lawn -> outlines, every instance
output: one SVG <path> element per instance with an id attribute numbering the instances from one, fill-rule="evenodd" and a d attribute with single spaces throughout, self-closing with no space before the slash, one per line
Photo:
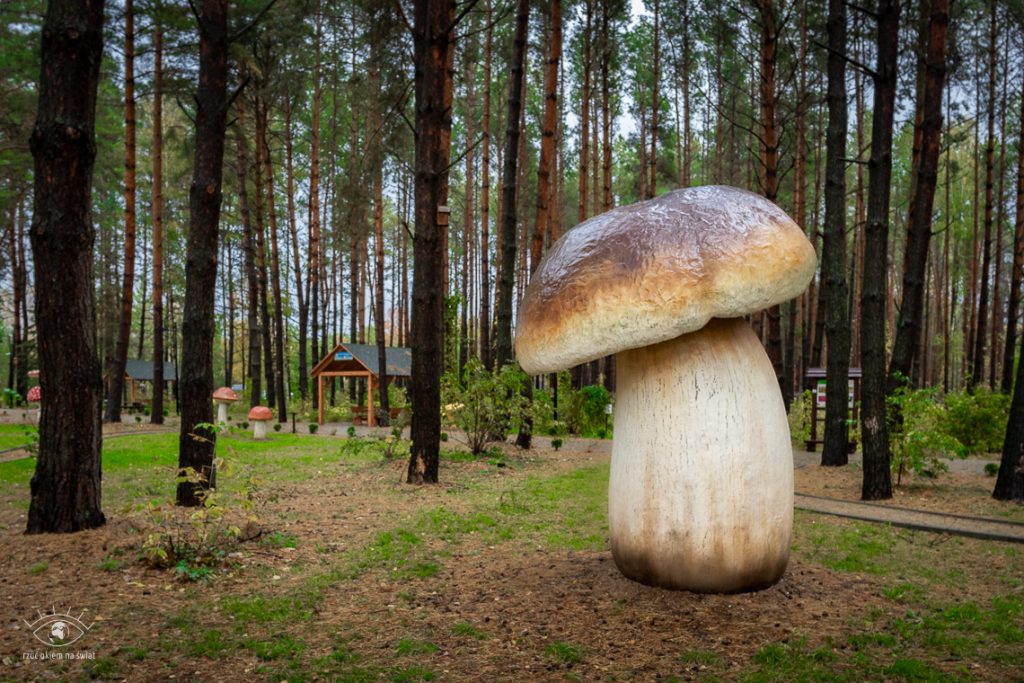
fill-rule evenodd
<path id="1" fill-rule="evenodd" d="M 0 519 L 6 552 L 0 570 L 7 619 L 0 640 L 3 679 L 24 680 L 54 676 L 73 679 L 250 681 L 603 680 L 1014 680 L 1024 674 L 1024 568 L 1020 546 L 941 536 L 797 513 L 790 569 L 772 589 L 737 596 L 699 595 L 648 588 L 620 577 L 607 550 L 606 505 L 608 455 L 596 446 L 524 452 L 495 450 L 478 458 L 446 449 L 438 487 L 403 485 L 404 451 L 386 459 L 383 441 L 275 433 L 263 444 L 236 430 L 218 443 L 221 464 L 214 519 L 191 520 L 168 504 L 173 493 L 176 434 L 112 438 L 104 443 L 104 496 L 107 527 L 69 536 L 25 537 L 23 528 L 33 461 L 0 463 Z M 75 647 L 95 654 L 85 661 L 25 661 L 22 653 L 38 648 L 24 624 L 52 607 L 86 612 L 91 629 Z M 156 533 L 192 542 L 202 530 L 233 527 L 250 540 L 235 544 L 229 535 L 205 537 L 224 551 L 211 565 L 191 559 L 156 568 L 144 549 Z"/>

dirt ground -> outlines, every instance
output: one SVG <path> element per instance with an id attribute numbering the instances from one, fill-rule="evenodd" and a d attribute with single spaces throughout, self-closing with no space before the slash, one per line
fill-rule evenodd
<path id="1" fill-rule="evenodd" d="M 657 680 L 672 676 L 698 678 L 709 664 L 683 653 L 711 651 L 729 654 L 716 662 L 718 675 L 740 672 L 764 644 L 810 635 L 814 643 L 840 637 L 872 611 L 891 611 L 878 577 L 835 572 L 794 557 L 782 581 L 768 590 L 736 596 L 700 595 L 645 587 L 621 577 L 608 552 L 555 550 L 512 543 L 491 545 L 469 533 L 461 538 L 435 575 L 417 580 L 398 580 L 385 571 L 369 571 L 353 582 L 339 577 L 325 583 L 311 619 L 287 626 L 252 623 L 241 636 L 279 637 L 274 628 L 302 637 L 307 659 L 329 656 L 342 642 L 365 663 L 392 657 L 397 644 L 417 633 L 438 647 L 420 656 L 442 680 Z M 195 640 L 197 632 L 229 626 L 234 618 L 223 607 L 226 599 L 251 597 L 255 591 L 280 596 L 299 594 L 318 571 L 329 571 L 331 559 L 369 544 L 380 531 L 438 505 L 457 512 L 466 505 L 460 493 L 478 486 L 482 476 L 503 478 L 506 487 L 527 477 L 545 477 L 608 461 L 607 443 L 579 441 L 557 452 L 543 447 L 527 456 L 508 451 L 522 466 L 497 470 L 482 462 L 445 462 L 440 486 L 416 488 L 403 485 L 404 462 L 340 468 L 331 475 L 279 486 L 263 517 L 268 527 L 298 538 L 295 548 L 248 545 L 233 569 L 207 582 L 184 583 L 165 570 L 150 569 L 131 558 L 140 545 L 137 518 L 125 511 L 109 510 L 107 527 L 67 536 L 23 536 L 25 507 L 16 500 L 0 500 L 0 655 L 2 680 L 42 680 L 105 676 L 89 662 L 25 662 L 24 653 L 38 648 L 27 627 L 41 609 L 73 607 L 91 629 L 81 643 L 100 658 L 117 658 L 110 679 L 137 681 L 191 680 L 244 681 L 270 678 L 252 651 L 236 647 L 213 656 L 176 645 Z M 916 487 L 898 495 L 897 504 L 972 515 L 987 509 L 976 493 L 992 479 L 960 473 L 944 489 Z M 854 497 L 860 471 L 838 472 L 813 466 L 797 470 L 797 490 L 819 496 Z M 571 642 L 586 654 L 573 666 L 551 657 L 549 645 Z M 105 557 L 122 557 L 115 571 L 100 569 Z M 462 624 L 471 624 L 476 632 L 459 634 Z"/>

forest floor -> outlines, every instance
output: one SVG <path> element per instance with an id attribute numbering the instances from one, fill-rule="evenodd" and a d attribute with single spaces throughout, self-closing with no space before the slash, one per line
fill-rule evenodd
<path id="1" fill-rule="evenodd" d="M 796 511 L 790 568 L 776 586 L 756 593 L 728 596 L 665 591 L 636 584 L 620 576 L 607 549 L 606 502 L 609 443 L 571 439 L 556 453 L 543 438 L 529 453 L 506 447 L 475 458 L 450 442 L 443 453 L 440 486 L 405 486 L 405 458 L 383 459 L 383 441 L 275 433 L 262 445 L 237 430 L 217 442 L 224 459 L 215 515 L 198 522 L 170 506 L 177 434 L 148 434 L 109 440 L 104 445 L 104 527 L 68 536 L 24 536 L 31 459 L 0 464 L 0 629 L 0 680 L 101 679 L 139 681 L 612 680 L 933 680 L 946 675 L 967 680 L 1020 680 L 1024 673 L 1024 546 L 929 533 Z M 993 479 L 971 470 L 903 484 L 893 505 L 1024 521 L 1024 507 L 990 500 Z M 202 535 L 235 524 L 252 540 L 224 546 L 223 563 L 212 569 L 188 561 L 163 570 L 144 563 L 142 548 L 154 533 L 202 546 Z M 812 462 L 796 470 L 798 492 L 854 500 L 859 494 L 859 468 L 820 468 Z M 32 636 L 50 610 L 78 616 L 88 632 L 68 648 L 47 648 Z M 63 651 L 84 659 L 30 659 Z"/>

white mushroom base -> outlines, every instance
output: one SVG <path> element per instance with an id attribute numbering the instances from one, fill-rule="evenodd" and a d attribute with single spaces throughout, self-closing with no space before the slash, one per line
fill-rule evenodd
<path id="1" fill-rule="evenodd" d="M 227 431 L 228 407 L 227 402 L 221 401 L 217 401 L 218 408 L 217 421 L 218 425 L 220 425 L 222 431 Z"/>
<path id="2" fill-rule="evenodd" d="M 713 320 L 703 329 L 660 344 L 619 353 L 616 358 L 617 390 L 609 497 L 609 525 L 613 558 L 623 575 L 645 584 L 673 589 L 722 593 L 756 590 L 774 584 L 782 576 L 788 561 L 793 512 L 793 459 L 787 418 L 774 370 L 759 340 L 743 319 Z"/>
<path id="3" fill-rule="evenodd" d="M 254 440 L 266 440 L 267 430 L 267 421 L 263 420 L 253 420 L 254 428 Z"/>

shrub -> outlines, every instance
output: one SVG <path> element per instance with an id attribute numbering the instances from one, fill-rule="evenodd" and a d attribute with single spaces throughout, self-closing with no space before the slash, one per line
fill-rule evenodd
<path id="1" fill-rule="evenodd" d="M 273 428 L 275 432 L 280 432 L 282 428 L 282 424 L 278 422 L 273 425 Z"/>
<path id="2" fill-rule="evenodd" d="M 349 438 L 355 438 L 356 436 L 356 430 L 354 426 L 349 426 L 346 432 Z"/>
<path id="3" fill-rule="evenodd" d="M 985 464 L 984 468 L 984 472 L 986 476 L 993 477 L 997 475 L 999 471 L 1000 465 L 996 463 L 989 462 Z"/>
<path id="4" fill-rule="evenodd" d="M 811 432 L 811 420 L 814 397 L 812 390 L 805 390 L 800 395 L 795 397 L 790 406 L 788 417 L 789 427 L 792 440 L 794 444 L 799 444 L 801 449 L 810 438 Z"/>
<path id="5" fill-rule="evenodd" d="M 557 452 L 563 444 L 563 440 L 560 438 L 555 438 L 551 440 L 552 448 Z"/>
<path id="6" fill-rule="evenodd" d="M 248 429 L 250 425 L 248 421 L 243 421 L 240 426 L 244 430 L 248 430 Z"/>
<path id="7" fill-rule="evenodd" d="M 310 422 L 308 425 L 308 429 L 310 434 L 315 434 L 317 431 L 319 426 L 318 423 L 314 422 Z"/>
<path id="8" fill-rule="evenodd" d="M 501 439 L 525 417 L 530 408 L 529 402 L 521 393 L 528 378 L 516 365 L 511 364 L 490 373 L 477 358 L 472 358 L 464 365 L 464 386 L 455 374 L 447 372 L 442 381 L 442 399 L 454 422 L 466 434 L 467 444 L 474 455 L 482 454 L 487 443 L 497 438 Z M 442 441 L 447 440 L 442 432 Z"/>
<path id="9" fill-rule="evenodd" d="M 892 470 L 897 473 L 896 485 L 900 486 L 903 473 L 912 471 L 917 475 L 935 476 L 948 469 L 943 460 L 944 457 L 966 457 L 968 451 L 959 440 L 945 433 L 940 429 L 945 417 L 943 404 L 938 402 L 935 389 L 913 390 L 904 385 L 896 389 L 887 399 Z"/>
<path id="10" fill-rule="evenodd" d="M 1010 396 L 991 392 L 978 386 L 973 394 L 962 392 L 949 393 L 944 398 L 945 417 L 940 426 L 943 433 L 959 441 L 971 454 L 1001 452 L 1009 414 Z"/>

